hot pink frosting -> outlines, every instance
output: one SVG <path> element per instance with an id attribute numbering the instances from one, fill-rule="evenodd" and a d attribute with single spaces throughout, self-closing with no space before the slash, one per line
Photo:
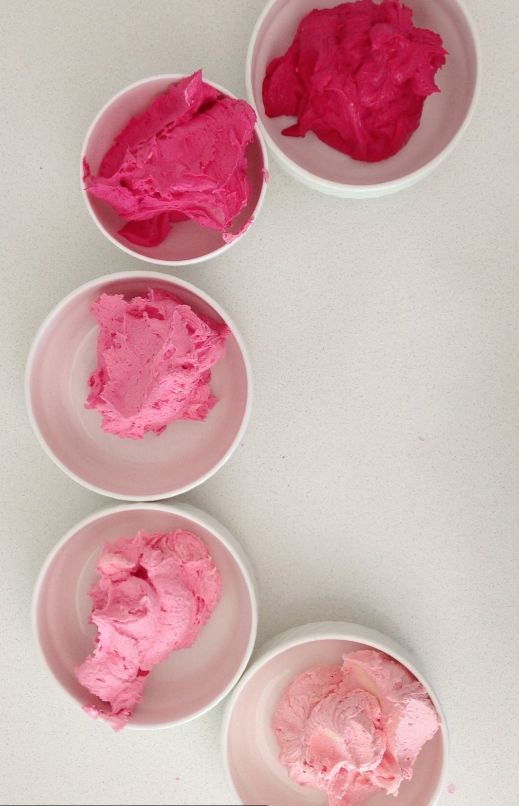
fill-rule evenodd
<path id="1" fill-rule="evenodd" d="M 97 347 L 97 368 L 89 378 L 90 391 L 85 407 L 98 409 L 102 415 L 102 427 L 106 432 L 133 439 L 141 439 L 148 430 L 160 434 L 170 422 L 179 419 L 204 420 L 217 401 L 210 390 L 211 368 L 224 355 L 226 338 L 229 333 L 227 326 L 199 316 L 190 308 L 165 291 L 149 290 L 146 296 L 126 300 L 122 294 L 103 294 L 91 308 L 99 324 Z"/>
<path id="2" fill-rule="evenodd" d="M 92 704 L 84 706 L 88 714 L 105 718 L 117 731 L 123 727 L 140 701 L 147 676 L 152 668 L 166 658 L 174 650 L 190 647 L 220 600 L 222 579 L 204 543 L 191 532 L 179 530 L 171 533 L 148 534 L 142 530 L 134 538 L 123 538 L 106 546 L 97 564 L 99 578 L 90 591 L 93 606 L 90 619 L 98 628 L 93 653 L 75 670 L 79 682 L 107 706 Z"/>
<path id="3" fill-rule="evenodd" d="M 119 134 L 101 162 L 98 176 L 93 176 L 85 159 L 84 182 L 89 194 L 109 203 L 119 215 L 128 222 L 120 231 L 127 240 L 146 246 L 154 246 L 166 239 L 173 221 L 191 219 L 205 226 L 227 234 L 235 218 L 246 205 L 249 195 L 246 149 L 253 138 L 256 115 L 251 106 L 244 101 L 226 97 L 202 80 L 202 70 L 172 85 L 156 98 L 143 113 L 133 118 Z"/>
<path id="4" fill-rule="evenodd" d="M 281 132 L 286 136 L 303 137 L 310 131 L 327 144 L 357 160 L 376 162 L 396 154 L 407 142 L 419 125 L 426 97 L 440 90 L 435 83 L 435 74 L 445 63 L 446 52 L 438 33 L 413 26 L 413 11 L 398 0 L 345 2 L 332 8 L 314 9 L 301 20 L 292 43 L 284 55 L 272 60 L 267 68 L 262 89 L 265 112 L 269 117 L 290 116 L 298 120 Z"/>
<path id="5" fill-rule="evenodd" d="M 424 744 L 434 736 L 439 726 L 438 715 L 423 685 L 401 664 L 376 650 L 363 650 L 344 655 L 342 666 L 315 667 L 301 674 L 285 690 L 275 712 L 273 726 L 280 748 L 280 760 L 288 769 L 290 778 L 299 784 L 325 790 L 331 806 L 359 806 L 378 791 L 396 795 L 402 781 L 411 778 L 415 761 Z"/>

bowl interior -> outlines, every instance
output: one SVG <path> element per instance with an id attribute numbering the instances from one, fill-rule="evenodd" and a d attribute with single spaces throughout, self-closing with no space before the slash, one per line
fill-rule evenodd
<path id="1" fill-rule="evenodd" d="M 200 260 L 225 246 L 221 233 L 201 226 L 195 222 L 187 221 L 173 224 L 170 234 L 160 245 L 153 247 L 138 246 L 117 234 L 126 222 L 118 216 L 110 205 L 85 193 L 86 202 L 95 218 L 107 235 L 131 252 L 153 260 L 169 262 Z M 101 160 L 116 136 L 132 117 L 143 112 L 153 99 L 176 79 L 171 76 L 162 76 L 134 85 L 115 98 L 100 114 L 87 138 L 84 155 L 89 163 L 92 173 L 96 174 Z M 238 233 L 257 208 L 264 181 L 263 169 L 264 165 L 262 147 L 256 131 L 253 140 L 247 149 L 248 175 L 250 186 L 250 196 L 246 206 L 233 222 L 232 231 Z"/>
<path id="2" fill-rule="evenodd" d="M 286 769 L 278 760 L 279 749 L 272 727 L 273 714 L 283 691 L 296 675 L 313 666 L 333 664 L 341 665 L 342 653 L 366 648 L 366 644 L 343 640 L 323 639 L 305 642 L 281 651 L 259 668 L 240 692 L 233 706 L 227 737 L 227 756 L 231 778 L 242 803 L 275 806 L 297 805 L 324 806 L 328 802 L 326 796 L 314 789 L 302 787 L 290 780 Z M 369 799 L 369 806 L 386 806 L 390 803 L 400 806 L 428 806 L 440 780 L 444 754 L 441 729 L 432 740 L 425 745 L 416 762 L 412 780 L 402 784 L 397 799 L 382 794 Z"/>
<path id="3" fill-rule="evenodd" d="M 469 111 L 475 91 L 477 72 L 477 51 L 471 28 L 464 12 L 456 0 L 405 0 L 405 4 L 413 9 L 415 25 L 433 30 L 440 34 L 449 53 L 446 64 L 437 75 L 437 82 L 442 91 L 426 99 L 421 124 L 408 143 L 397 155 L 382 162 L 369 164 L 353 160 L 323 143 L 311 132 L 303 138 L 286 137 L 280 132 L 294 120 L 288 117 L 269 118 L 265 115 L 262 97 L 262 85 L 267 66 L 272 59 L 285 53 L 295 34 L 299 22 L 311 9 L 330 7 L 335 4 L 329 0 L 275 0 L 261 24 L 253 47 L 250 78 L 254 103 L 260 120 L 268 135 L 285 156 L 299 167 L 322 179 L 345 184 L 362 186 L 396 181 L 418 170 L 434 159 L 445 149 L 461 127 Z"/>
<path id="4" fill-rule="evenodd" d="M 226 546 L 210 531 L 184 516 L 167 511 L 133 508 L 104 515 L 82 527 L 57 551 L 44 575 L 36 603 L 36 621 L 38 638 L 48 665 L 57 679 L 70 695 L 82 704 L 95 702 L 95 698 L 79 684 L 74 675 L 74 669 L 92 651 L 96 628 L 87 622 L 92 607 L 88 592 L 97 577 L 95 566 L 105 541 L 135 535 L 140 528 L 149 531 L 191 530 L 205 542 L 222 577 L 222 599 L 192 647 L 176 652 L 152 670 L 146 684 L 143 700 L 138 706 L 130 724 L 145 726 L 156 726 L 177 720 L 182 720 L 211 705 L 231 683 L 247 656 L 253 621 L 251 598 L 242 570 Z"/>
<path id="5" fill-rule="evenodd" d="M 248 393 L 248 377 L 244 358 L 236 337 L 231 333 L 226 342 L 226 354 L 213 368 L 211 386 L 219 400 L 204 422 L 176 420 L 159 436 L 149 432 L 142 440 L 123 439 L 102 431 L 99 411 L 85 409 L 89 376 L 96 366 L 97 321 L 89 312 L 92 304 L 102 293 L 123 293 L 132 296 L 145 293 L 149 287 L 167 289 L 198 312 L 221 322 L 221 316 L 207 303 L 192 291 L 167 280 L 136 278 L 113 279 L 82 289 L 51 315 L 39 337 L 32 360 L 29 382 L 30 403 L 36 423 L 45 442 L 59 462 L 83 482 L 109 494 L 128 498 L 165 497 L 195 484 L 209 474 L 231 449 L 239 433 L 246 412 Z"/>

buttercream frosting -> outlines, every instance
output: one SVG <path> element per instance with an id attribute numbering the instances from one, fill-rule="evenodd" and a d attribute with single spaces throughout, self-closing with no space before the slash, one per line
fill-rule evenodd
<path id="1" fill-rule="evenodd" d="M 148 673 L 174 651 L 192 646 L 220 600 L 222 584 L 219 572 L 202 540 L 190 531 L 180 530 L 174 532 L 148 534 L 143 530 L 131 538 L 122 538 L 106 545 L 97 563 L 98 579 L 90 591 L 92 606 L 90 621 L 98 627 L 93 651 L 76 670 L 77 680 L 105 705 L 87 703 L 84 710 L 92 716 L 105 718 L 116 731 L 124 727 L 142 697 Z"/>
<path id="2" fill-rule="evenodd" d="M 302 19 L 287 53 L 269 62 L 263 84 L 263 103 L 268 117 L 290 116 L 298 119 L 282 131 L 285 136 L 304 137 L 311 130 L 325 143 L 357 160 L 375 162 L 397 154 L 419 126 L 426 97 L 440 90 L 435 82 L 435 74 L 445 63 L 446 53 L 440 36 L 435 31 L 414 27 L 412 10 L 397 0 L 383 0 L 379 4 L 369 0 L 341 4 L 332 8 L 313 10 Z"/>
<path id="3" fill-rule="evenodd" d="M 97 176 L 93 175 L 86 158 L 84 162 L 84 184 L 89 195 L 107 201 L 126 223 L 119 233 L 131 242 L 146 246 L 157 246 L 167 237 L 174 222 L 190 219 L 206 227 L 228 234 L 236 216 L 247 205 L 250 189 L 247 174 L 247 146 L 252 142 L 256 116 L 248 102 L 227 97 L 202 80 L 202 70 L 170 86 L 155 98 L 143 113 L 134 117 L 117 136 L 101 162 Z"/>
<path id="4" fill-rule="evenodd" d="M 280 761 L 287 767 L 290 778 L 301 785 L 325 790 L 331 806 L 359 806 L 376 793 L 397 794 L 401 783 L 412 777 L 414 763 L 424 744 L 434 736 L 439 726 L 438 715 L 424 687 L 402 664 L 375 650 L 362 650 L 343 655 L 343 666 L 327 666 L 311 668 L 298 676 L 285 690 L 276 709 L 273 726 L 280 749 Z"/>
<path id="5" fill-rule="evenodd" d="M 225 353 L 225 341 L 229 333 L 227 326 L 199 315 L 166 291 L 151 288 L 146 295 L 127 299 L 121 294 L 103 294 L 90 308 L 99 325 L 97 344 L 97 367 L 88 380 L 90 391 L 85 406 L 101 411 L 103 431 L 131 439 L 141 439 L 148 430 L 159 434 L 174 420 L 183 419 L 204 420 L 217 401 L 210 388 L 211 369 Z"/>

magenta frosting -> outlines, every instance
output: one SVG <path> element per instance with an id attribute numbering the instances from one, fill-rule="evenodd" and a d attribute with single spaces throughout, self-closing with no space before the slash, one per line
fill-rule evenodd
<path id="1" fill-rule="evenodd" d="M 94 177 L 86 160 L 84 164 L 84 184 L 89 195 L 107 201 L 126 223 L 119 233 L 131 242 L 146 246 L 157 246 L 168 236 L 172 222 L 190 219 L 205 227 L 228 233 L 235 218 L 247 204 L 250 190 L 248 178 L 246 149 L 253 138 L 256 114 L 247 102 L 226 97 L 203 81 L 201 69 L 192 75 L 170 85 L 165 92 L 157 96 L 143 113 L 133 118 L 119 134 L 101 162 L 98 175 Z"/>
<path id="2" fill-rule="evenodd" d="M 223 355 L 229 330 L 226 325 L 198 315 L 190 308 L 165 291 L 150 289 L 146 296 L 126 300 L 122 294 L 103 294 L 93 305 L 91 310 L 99 325 L 97 345 L 97 367 L 89 379 L 90 391 L 85 406 L 101 412 L 103 431 L 125 438 L 141 439 L 148 431 L 161 434 L 170 422 L 181 419 L 204 420 L 217 401 L 210 388 L 211 369 Z"/>

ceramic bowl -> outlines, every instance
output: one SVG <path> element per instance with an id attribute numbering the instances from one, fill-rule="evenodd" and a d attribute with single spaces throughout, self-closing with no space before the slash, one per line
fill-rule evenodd
<path id="1" fill-rule="evenodd" d="M 222 308 L 206 294 L 185 281 L 155 272 L 130 272 L 104 276 L 79 287 L 58 304 L 42 324 L 34 340 L 29 356 L 26 373 L 26 398 L 31 424 L 43 448 L 62 470 L 79 483 L 101 494 L 124 500 L 157 500 L 183 493 L 208 479 L 228 460 L 244 434 L 250 416 L 251 396 L 251 371 L 244 343 L 236 327 Z M 225 356 L 213 367 L 211 387 L 218 400 L 205 421 L 178 420 L 170 424 L 162 434 L 147 433 L 142 440 L 124 439 L 102 431 L 100 412 L 85 408 L 90 373 L 96 368 L 96 348 L 98 325 L 90 310 L 92 304 L 103 293 L 122 293 L 130 297 L 146 293 L 149 288 L 165 289 L 190 306 L 194 311 L 218 321 L 225 321 L 232 334 L 227 338 Z"/>
<path id="2" fill-rule="evenodd" d="M 142 112 L 158 94 L 165 91 L 170 84 L 183 78 L 183 74 L 169 74 L 146 78 L 127 87 L 110 99 L 96 116 L 87 133 L 81 153 L 80 178 L 83 197 L 90 215 L 103 234 L 113 243 L 128 254 L 149 262 L 165 266 L 183 266 L 202 262 L 219 255 L 241 240 L 248 228 L 227 243 L 220 232 L 201 226 L 193 221 L 184 221 L 174 224 L 168 237 L 158 246 L 150 247 L 133 244 L 118 233 L 125 223 L 108 203 L 90 196 L 84 189 L 83 172 L 83 159 L 87 160 L 92 173 L 96 174 L 102 159 L 116 136 L 132 117 Z M 268 174 L 268 159 L 266 149 L 258 126 L 256 126 L 253 140 L 247 149 L 248 173 L 250 192 L 248 203 L 233 222 L 232 232 L 239 233 L 249 219 L 253 221 L 257 218 L 265 196 Z M 228 90 L 204 78 L 205 82 L 214 87 L 225 96 L 235 98 Z"/>
<path id="3" fill-rule="evenodd" d="M 415 26 L 432 29 L 440 34 L 449 53 L 446 64 L 436 76 L 441 92 L 426 99 L 421 125 L 403 149 L 393 157 L 378 163 L 358 162 L 324 144 L 311 132 L 302 138 L 286 137 L 280 132 L 295 119 L 286 117 L 268 118 L 265 113 L 262 98 L 262 85 L 267 66 L 273 58 L 284 54 L 293 39 L 300 21 L 312 9 L 334 6 L 330 0 L 269 0 L 253 31 L 246 62 L 246 79 L 248 98 L 257 111 L 260 128 L 274 157 L 290 175 L 314 189 L 339 197 L 362 198 L 386 195 L 410 186 L 428 175 L 452 152 L 464 133 L 472 117 L 479 89 L 479 51 L 476 31 L 468 11 L 461 0 L 405 0 L 405 4 L 413 9 Z"/>
<path id="4" fill-rule="evenodd" d="M 371 797 L 365 806 L 432 806 L 438 802 L 445 783 L 447 748 L 447 732 L 445 719 L 437 697 L 410 654 L 391 639 L 377 632 L 359 625 L 341 622 L 325 622 L 306 625 L 289 631 L 277 637 L 261 650 L 232 693 L 225 712 L 223 728 L 223 754 L 230 784 L 239 803 L 255 806 L 327 806 L 328 801 L 325 794 L 309 787 L 303 787 L 290 780 L 286 769 L 278 760 L 279 749 L 272 727 L 273 715 L 284 689 L 297 675 L 314 666 L 341 664 L 342 654 L 355 650 L 373 648 L 384 652 L 407 667 L 425 687 L 439 714 L 441 725 L 434 738 L 424 746 L 414 766 L 413 779 L 402 784 L 396 798 L 382 794 Z"/>
<path id="5" fill-rule="evenodd" d="M 222 577 L 222 598 L 192 647 L 174 652 L 150 672 L 141 701 L 128 724 L 128 728 L 154 728 L 167 727 L 193 719 L 211 709 L 232 689 L 248 662 L 255 641 L 257 618 L 257 609 L 254 576 L 245 553 L 235 538 L 209 515 L 187 505 L 135 504 L 105 509 L 85 519 L 71 529 L 57 544 L 46 559 L 35 586 L 32 611 L 34 631 L 44 660 L 53 677 L 76 706 L 100 704 L 76 679 L 73 671 L 92 651 L 96 628 L 88 622 L 91 606 L 88 592 L 97 578 L 96 563 L 106 541 L 133 536 L 142 528 L 149 532 L 182 529 L 192 531 L 204 541 Z"/>

